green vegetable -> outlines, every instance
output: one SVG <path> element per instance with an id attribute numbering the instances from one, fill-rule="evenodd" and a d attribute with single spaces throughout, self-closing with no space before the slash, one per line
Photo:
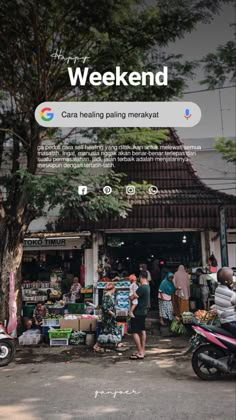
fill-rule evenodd
<path id="1" fill-rule="evenodd" d="M 170 327 L 171 332 L 172 332 L 178 335 L 185 335 L 187 334 L 187 330 L 185 326 L 183 325 L 181 321 L 173 320 Z"/>

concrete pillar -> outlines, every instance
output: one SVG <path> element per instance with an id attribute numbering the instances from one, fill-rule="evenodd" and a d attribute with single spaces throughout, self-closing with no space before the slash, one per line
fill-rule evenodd
<path id="1" fill-rule="evenodd" d="M 94 281 L 93 276 L 93 250 L 91 249 L 85 249 L 84 253 L 85 263 L 85 286 L 93 284 Z"/>
<path id="2" fill-rule="evenodd" d="M 97 268 L 98 270 L 98 250 L 99 244 L 97 234 L 93 234 L 92 242 L 92 246 L 93 262 L 93 283 L 97 283 L 98 277 Z"/>
<path id="3" fill-rule="evenodd" d="M 206 254 L 206 247 L 205 232 L 201 232 L 201 248 L 202 262 L 202 266 L 205 266 L 206 262 L 207 255 Z"/>

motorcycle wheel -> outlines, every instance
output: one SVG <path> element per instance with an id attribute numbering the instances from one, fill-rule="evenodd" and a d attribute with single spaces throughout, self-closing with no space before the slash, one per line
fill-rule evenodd
<path id="1" fill-rule="evenodd" d="M 15 344 L 8 340 L 1 340 L 0 343 L 0 367 L 2 367 L 8 365 L 13 359 L 15 355 Z"/>
<path id="2" fill-rule="evenodd" d="M 224 357 L 225 355 L 224 351 L 217 347 L 213 345 L 202 345 L 193 353 L 192 360 L 192 366 L 194 371 L 199 378 L 203 380 L 213 381 L 218 379 L 221 375 L 221 373 L 217 368 L 213 367 L 205 366 L 207 365 L 203 362 L 205 361 L 200 360 L 198 356 L 202 353 L 214 358 L 217 359 Z"/>

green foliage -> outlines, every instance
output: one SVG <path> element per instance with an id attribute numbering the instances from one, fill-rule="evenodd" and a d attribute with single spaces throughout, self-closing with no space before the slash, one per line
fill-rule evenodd
<path id="1" fill-rule="evenodd" d="M 236 140 L 223 138 L 220 138 L 216 140 L 215 146 L 216 150 L 223 154 L 222 155 L 222 156 L 226 161 L 236 163 Z"/>
<path id="2" fill-rule="evenodd" d="M 204 65 L 205 79 L 200 84 L 205 84 L 210 88 L 221 87 L 227 82 L 232 84 L 236 82 L 236 41 L 230 41 L 223 45 L 218 47 L 215 53 L 211 53 L 206 56 L 203 60 Z"/>
<path id="3" fill-rule="evenodd" d="M 46 130 L 38 126 L 34 118 L 34 110 L 39 103 L 46 101 L 79 100 L 164 101 L 181 95 L 188 77 L 192 77 L 195 63 L 183 62 L 180 55 L 167 55 L 162 52 L 164 47 L 194 29 L 199 22 L 209 22 L 227 0 L 197 0 L 187 3 L 183 0 L 159 0 L 155 2 L 144 2 L 140 0 L 98 0 L 85 1 L 57 0 L 10 0 L 0 3 L 1 28 L 0 35 L 0 69 L 1 93 L 5 96 L 1 106 L 0 129 L 4 135 L 0 140 L 0 170 L 4 169 L 4 186 L 7 190 L 8 201 L 6 208 L 9 219 L 16 219 L 19 209 L 25 216 L 27 209 L 34 210 L 33 214 L 40 214 L 43 210 L 45 203 L 52 207 L 58 204 L 62 205 L 61 211 L 68 215 L 76 212 L 82 218 L 96 219 L 102 214 L 120 214 L 126 207 L 122 194 L 107 197 L 90 192 L 85 198 L 78 197 L 75 187 L 85 179 L 85 185 L 102 185 L 100 176 L 88 178 L 86 172 L 78 171 L 74 174 L 58 173 L 41 176 L 37 175 L 37 146 L 46 138 L 54 139 L 61 136 L 60 130 Z M 169 66 L 169 87 L 147 86 L 131 87 L 117 86 L 108 87 L 104 86 L 95 87 L 88 84 L 78 89 L 70 86 L 67 70 L 68 64 L 50 57 L 57 50 L 66 56 L 89 57 L 88 64 L 92 70 L 104 71 L 113 70 L 116 65 L 120 65 L 126 71 L 156 71 L 165 64 Z M 158 144 L 165 139 L 167 134 L 163 130 L 137 129 L 132 130 L 114 129 L 77 131 L 77 136 L 83 134 L 93 141 L 120 144 Z M 111 172 L 107 183 L 119 189 L 120 181 Z"/>
<path id="4" fill-rule="evenodd" d="M 22 191 L 27 195 L 27 200 L 31 206 L 37 208 L 39 212 L 43 210 L 46 204 L 48 211 L 60 205 L 60 218 L 66 219 L 75 218 L 82 222 L 86 220 L 96 220 L 109 214 L 115 216 L 115 215 L 126 216 L 131 207 L 125 198 L 123 187 L 121 183 L 123 176 L 122 174 L 117 174 L 111 171 L 106 175 L 102 175 L 92 176 L 84 171 L 72 170 L 68 170 L 55 175 L 45 176 L 33 175 L 26 171 L 22 170 L 17 172 L 21 180 L 21 185 Z M 88 186 L 88 194 L 83 196 L 78 194 L 78 185 L 84 185 Z M 113 189 L 112 195 L 104 195 L 102 190 L 105 185 L 110 185 Z"/>
<path id="5" fill-rule="evenodd" d="M 183 324 L 181 320 L 174 319 L 171 324 L 170 328 L 171 332 L 172 332 L 178 335 L 185 335 L 187 334 L 187 330 L 185 326 Z"/>
<path id="6" fill-rule="evenodd" d="M 97 129 L 87 129 L 81 131 L 81 137 L 89 139 L 95 143 L 104 144 L 111 143 L 114 145 L 118 145 L 122 144 L 127 145 L 134 145 L 132 144 L 141 145 L 160 144 L 164 141 L 168 139 L 169 135 L 169 130 L 165 129 L 158 129 L 154 130 L 150 128 L 101 128 Z"/>

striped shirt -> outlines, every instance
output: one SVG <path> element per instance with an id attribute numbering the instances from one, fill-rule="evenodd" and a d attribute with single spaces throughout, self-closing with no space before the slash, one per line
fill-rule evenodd
<path id="1" fill-rule="evenodd" d="M 220 285 L 216 288 L 215 295 L 215 303 L 217 312 L 219 317 L 222 324 L 224 323 L 235 322 L 236 320 L 236 312 L 235 308 L 236 304 L 236 293 L 228 288 L 228 287 L 224 285 Z"/>

